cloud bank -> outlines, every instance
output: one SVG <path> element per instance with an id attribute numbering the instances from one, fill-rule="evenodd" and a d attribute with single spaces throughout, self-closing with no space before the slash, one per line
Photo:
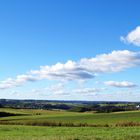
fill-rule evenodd
<path id="1" fill-rule="evenodd" d="M 58 63 L 54 65 L 50 66 L 41 66 L 39 70 L 32 70 L 30 71 L 26 74 L 22 75 L 18 75 L 15 79 L 11 78 L 9 78 L 5 80 L 0 82 L 0 89 L 5 89 L 14 87 L 19 86 L 25 83 L 26 82 L 32 82 L 45 79 L 51 80 L 68 81 L 75 81 L 92 79 L 97 75 L 95 74 L 104 73 L 109 73 L 122 71 L 129 68 L 135 67 L 140 65 L 140 52 L 134 52 L 126 50 L 122 50 L 118 51 L 114 51 L 108 54 L 102 54 L 92 58 L 82 58 L 81 60 L 77 61 L 72 61 L 70 60 L 63 64 L 64 63 Z"/>

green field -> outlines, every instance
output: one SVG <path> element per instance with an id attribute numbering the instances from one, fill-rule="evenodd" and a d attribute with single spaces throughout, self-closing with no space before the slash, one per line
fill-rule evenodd
<path id="1" fill-rule="evenodd" d="M 14 140 L 12 139 L 21 140 L 127 140 L 139 140 L 140 136 L 140 125 L 138 126 L 132 126 L 130 122 L 137 123 L 135 124 L 140 124 L 140 111 L 121 112 L 115 113 L 97 113 L 91 112 L 81 113 L 61 111 L 51 111 L 43 110 L 13 109 L 9 109 L 1 108 L 0 112 L 8 112 L 16 114 L 20 114 L 22 115 L 18 116 L 0 117 L 0 140 Z M 130 126 L 124 127 L 117 126 L 115 125 L 119 123 L 130 123 Z M 57 124 L 59 126 L 48 126 L 49 122 L 51 122 L 50 125 L 53 124 Z M 88 125 L 84 127 L 83 126 L 79 127 L 79 124 L 86 124 Z M 86 127 L 91 124 L 95 127 Z M 76 127 L 73 127 L 67 124 L 71 124 L 75 126 Z M 11 125 L 11 124 L 15 124 L 16 125 Z M 68 125 L 68 127 L 65 126 Z M 32 126 L 35 125 L 37 126 Z M 60 126 L 62 127 L 57 127 Z"/>
<path id="2" fill-rule="evenodd" d="M 11 126 L 7 125 L 9 126 L 0 126 L 0 140 L 42 140 L 127 140 L 139 140 L 140 136 L 140 131 L 138 127 L 134 127 L 116 128 L 115 127 L 109 128 L 105 128 L 83 127 L 49 127 L 31 126 Z"/>
<path id="3" fill-rule="evenodd" d="M 90 112 L 84 113 L 68 112 L 64 111 L 50 111 L 40 110 L 36 110 L 10 109 L 1 109 L 0 111 L 7 111 L 13 113 L 22 114 L 26 114 L 21 116 L 16 116 L 6 117 L 0 118 L 0 122 L 1 121 L 7 122 L 6 121 L 13 123 L 11 122 L 21 123 L 25 124 L 31 122 L 35 122 L 39 124 L 39 123 L 52 122 L 71 123 L 77 124 L 82 123 L 92 124 L 99 125 L 104 125 L 108 124 L 109 125 L 113 125 L 120 122 L 136 122 L 140 123 L 140 111 L 121 112 L 115 113 L 94 113 Z"/>

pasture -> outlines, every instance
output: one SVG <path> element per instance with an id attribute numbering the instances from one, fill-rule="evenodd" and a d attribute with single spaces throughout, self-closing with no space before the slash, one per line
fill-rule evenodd
<path id="1" fill-rule="evenodd" d="M 102 127 L 51 127 L 33 126 L 21 126 L 15 125 L 17 126 L 5 125 L 0 125 L 0 140 L 43 140 L 127 140 L 139 140 L 140 136 L 140 131 L 139 127 L 126 127 L 122 128 L 116 127 L 108 127 L 110 128 Z"/>
<path id="2" fill-rule="evenodd" d="M 21 140 L 127 140 L 139 140 L 140 136 L 140 111 L 119 112 L 115 113 L 100 113 L 88 112 L 82 113 L 62 111 L 35 110 L 31 109 L 8 109 L 2 108 L 1 107 L 0 112 L 7 112 L 17 114 L 17 116 L 13 116 L 3 117 L 0 118 L 0 140 L 14 140 L 12 139 Z M 125 123 L 129 125 L 123 126 L 118 126 L 116 125 L 120 123 L 124 124 Z M 134 124 L 138 124 L 137 126 Z"/>
<path id="3" fill-rule="evenodd" d="M 80 124 L 80 123 L 84 124 L 103 125 L 109 125 L 113 126 L 118 123 L 122 122 L 131 122 L 140 123 L 140 111 L 130 111 L 126 112 L 108 113 L 97 113 L 91 112 L 79 113 L 75 112 L 59 111 L 38 110 L 29 109 L 0 109 L 0 111 L 8 112 L 16 114 L 22 114 L 18 116 L 14 116 L 4 117 L 0 118 L 0 123 L 3 122 L 7 122 L 10 124 L 16 123 L 23 124 L 23 125 L 36 123 L 36 125 L 42 124 L 46 122 L 63 123 L 69 123 Z"/>

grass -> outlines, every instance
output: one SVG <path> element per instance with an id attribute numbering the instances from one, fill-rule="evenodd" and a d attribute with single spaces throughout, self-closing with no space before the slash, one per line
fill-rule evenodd
<path id="1" fill-rule="evenodd" d="M 61 111 L 55 111 L 37 110 L 19 109 L 1 109 L 0 111 L 7 111 L 12 113 L 25 114 L 25 116 L 16 116 L 6 117 L 0 118 L 0 121 L 3 121 L 8 123 L 27 124 L 33 124 L 35 123 L 39 125 L 40 124 L 44 124 L 49 122 L 58 123 L 63 123 L 67 124 L 69 123 L 80 124 L 78 123 L 86 124 L 103 125 L 107 125 L 114 126 L 119 123 L 130 122 L 136 123 L 140 123 L 140 111 L 119 112 L 115 113 L 93 113 L 89 112 L 85 113 L 80 113 Z"/>
<path id="2" fill-rule="evenodd" d="M 140 136 L 140 131 L 139 127 L 122 127 L 124 128 L 112 127 L 107 128 L 99 127 L 98 128 L 92 127 L 53 127 L 27 126 L 21 126 L 15 125 L 17 126 L 4 125 L 0 125 L 0 140 L 14 140 L 12 139 L 19 140 L 127 140 L 139 140 Z"/>
<path id="3" fill-rule="evenodd" d="M 12 139 L 19 140 L 127 140 L 139 140 L 140 136 L 140 111 L 119 112 L 115 113 L 95 113 L 91 112 L 81 113 L 61 111 L 36 110 L 30 109 L 14 109 L 2 108 L 1 107 L 0 112 L 7 112 L 15 114 L 19 114 L 19 116 L 15 116 L 3 117 L 0 118 L 0 140 L 14 140 Z M 17 124 L 15 125 L 9 125 L 11 124 Z M 4 123 L 6 125 L 1 125 Z M 64 126 L 62 127 L 57 127 L 59 126 Z M 38 125 L 36 126 L 33 125 Z M 90 126 L 95 126 L 93 127 Z"/>

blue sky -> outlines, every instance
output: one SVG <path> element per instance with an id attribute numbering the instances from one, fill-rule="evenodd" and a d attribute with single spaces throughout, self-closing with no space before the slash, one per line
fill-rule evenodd
<path id="1" fill-rule="evenodd" d="M 140 82 L 139 78 L 140 64 L 140 31 L 139 10 L 140 0 L 134 0 L 69 0 L 16 0 L 2 0 L 0 3 L 0 80 L 0 98 L 25 99 L 30 99 L 81 100 L 108 100 L 115 101 L 119 100 L 126 101 L 139 101 L 140 97 Z"/>

